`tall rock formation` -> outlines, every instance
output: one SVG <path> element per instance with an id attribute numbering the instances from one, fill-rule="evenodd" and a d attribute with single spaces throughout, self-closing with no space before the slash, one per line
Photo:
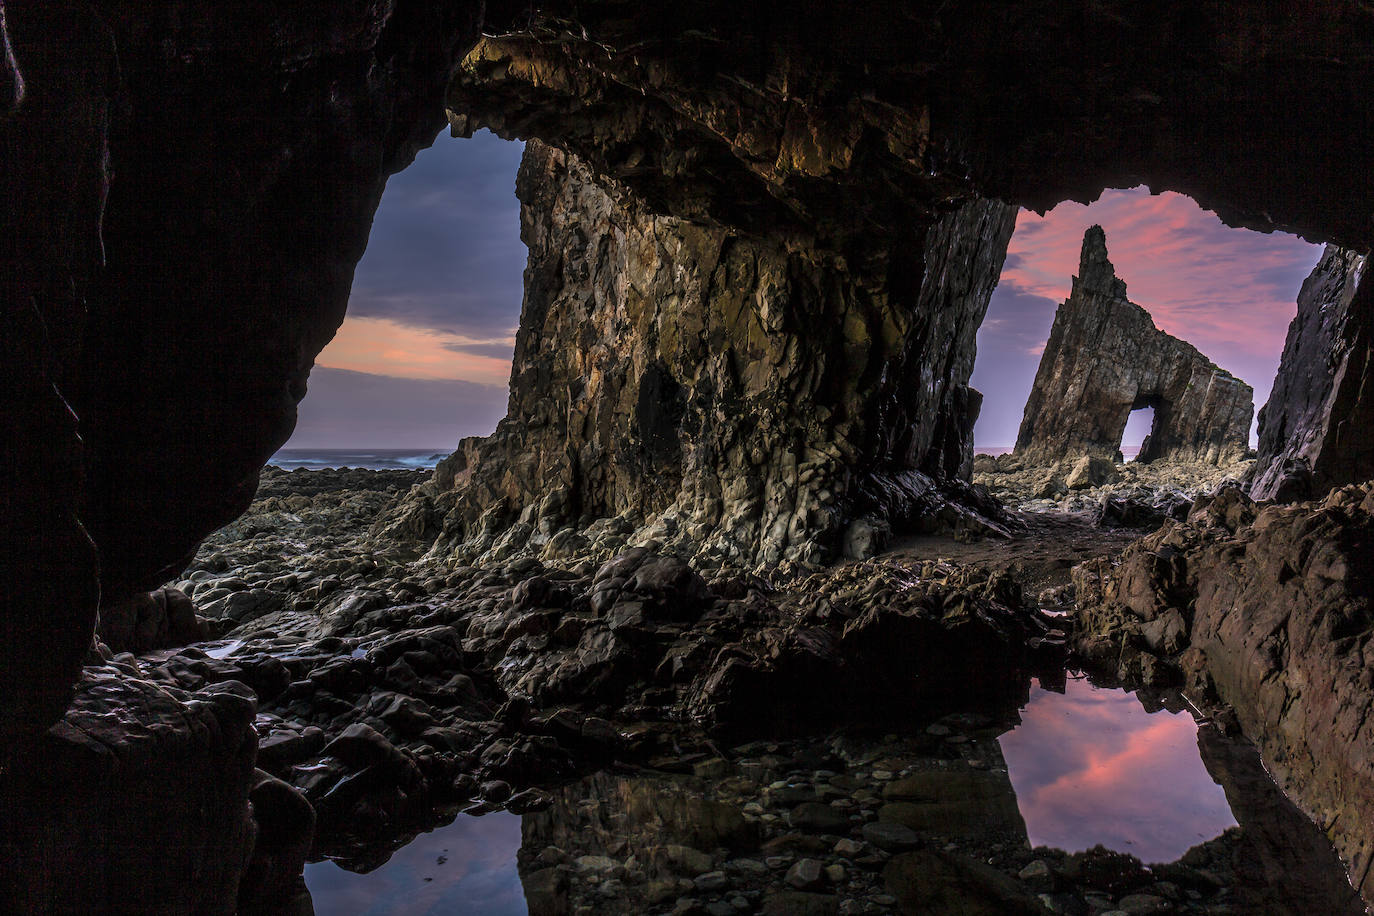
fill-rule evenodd
<path id="1" fill-rule="evenodd" d="M 445 517 L 439 549 L 475 557 L 495 547 L 577 550 L 594 520 L 618 516 L 646 541 L 673 544 L 703 567 L 823 559 L 841 548 L 850 522 L 899 526 L 943 505 L 937 487 L 969 476 L 972 429 L 980 397 L 966 385 L 973 367 L 974 337 L 999 274 L 1016 212 L 1006 204 L 976 200 L 930 222 L 913 222 L 887 246 L 856 257 L 655 214 L 623 186 L 603 180 L 572 155 L 531 141 L 516 184 L 522 203 L 522 235 L 530 250 L 525 297 L 512 374 L 509 414 L 492 437 L 468 441 L 440 469 L 425 495 Z"/>
<path id="2" fill-rule="evenodd" d="M 1245 454 L 1253 408 L 1253 389 L 1212 363 L 1194 347 L 1157 329 L 1146 310 L 1127 299 L 1125 282 L 1117 277 L 1108 256 L 1102 227 L 1093 225 L 1085 233 L 1079 268 L 1070 297 L 1059 307 L 1027 402 L 1015 452 L 1030 461 L 1049 462 L 1080 454 L 1117 457 L 1130 412 L 1147 406 L 1154 409 L 1153 425 L 1137 460 L 1170 459 L 1219 463 Z"/>
<path id="3" fill-rule="evenodd" d="M 1251 491 L 1253 498 L 1284 500 L 1319 496 L 1332 487 L 1374 478 L 1374 308 L 1374 284 L 1363 282 L 1367 256 L 1329 244 L 1299 293 L 1297 314 L 1290 324 L 1280 364 L 1269 400 L 1259 412 L 1259 449 Z"/>

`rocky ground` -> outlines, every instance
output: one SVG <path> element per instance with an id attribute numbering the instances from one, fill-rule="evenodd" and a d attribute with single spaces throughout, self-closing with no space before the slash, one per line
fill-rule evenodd
<path id="1" fill-rule="evenodd" d="M 1116 462 L 1093 456 L 1082 456 L 1049 463 L 1028 462 L 1013 453 L 997 456 L 979 455 L 975 458 L 974 481 L 988 488 L 992 495 L 1009 507 L 1026 512 L 1058 512 L 1084 516 L 1100 527 L 1155 528 L 1166 518 L 1183 518 L 1198 496 L 1212 492 L 1224 484 L 1246 481 L 1253 465 L 1253 457 L 1220 465 L 1203 462 L 1156 461 L 1148 463 Z"/>
<path id="2" fill-rule="evenodd" d="M 1118 552 L 1134 534 L 1097 527 L 1084 514 L 1015 513 L 1017 537 L 968 541 L 908 539 L 885 557 L 820 569 L 784 564 L 764 575 L 738 573 L 705 579 L 677 557 L 622 543 L 629 532 L 605 525 L 592 556 L 549 562 L 514 550 L 506 561 L 478 568 L 423 554 L 423 544 L 373 527 L 429 471 L 267 471 L 251 511 L 207 542 L 180 581 L 133 612 L 105 615 L 106 663 L 153 685 L 198 692 L 237 680 L 257 699 L 258 765 L 273 785 L 303 793 L 317 820 L 312 854 L 366 870 L 445 811 L 529 813 L 521 870 L 528 898 L 552 912 L 915 912 L 933 900 L 958 900 L 966 913 L 1250 913 L 1235 895 L 1238 838 L 1223 836 L 1163 870 L 1105 851 L 1075 855 L 1029 848 L 995 737 L 1016 722 L 1034 673 L 1053 683 L 1069 662 L 1070 619 L 1040 610 L 1070 602 L 1069 569 L 1084 559 Z M 631 809 L 638 796 L 652 800 L 644 836 L 599 836 L 587 819 L 613 797 Z M 1114 469 L 1123 486 L 1162 489 L 1144 469 Z M 1031 472 L 1008 467 L 992 485 L 1008 491 Z M 1093 487 L 1067 490 L 1088 505 Z"/>

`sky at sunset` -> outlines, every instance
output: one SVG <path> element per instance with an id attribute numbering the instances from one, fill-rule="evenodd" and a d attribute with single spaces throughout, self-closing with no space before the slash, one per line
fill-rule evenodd
<path id="1" fill-rule="evenodd" d="M 465 436 L 487 434 L 504 413 L 514 336 L 519 317 L 526 250 L 519 238 L 519 208 L 513 185 L 524 145 L 483 132 L 468 140 L 440 136 L 409 168 L 390 179 L 374 223 L 367 251 L 357 269 L 347 317 L 334 341 L 320 354 L 290 447 L 451 449 Z M 1091 206 L 1065 202 L 1043 216 L 1021 211 L 1002 277 L 979 336 L 973 384 L 986 397 L 974 437 L 979 447 L 1011 446 L 1057 305 L 1067 296 L 1085 228 L 1098 222 L 1106 231 L 1109 254 L 1133 301 L 1147 308 L 1160 328 L 1193 343 L 1206 355 L 1256 388 L 1256 408 L 1267 398 L 1301 282 L 1316 263 L 1321 249 L 1292 236 L 1230 229 L 1184 196 L 1169 193 L 1153 196 L 1142 189 L 1106 192 Z M 1137 444 L 1146 426 L 1133 421 L 1125 444 Z"/>
<path id="2" fill-rule="evenodd" d="M 462 437 L 489 433 L 505 412 L 510 365 L 521 304 L 526 249 L 519 237 L 519 205 L 513 189 L 524 144 L 504 141 L 483 130 L 471 139 L 452 139 L 445 132 L 406 169 L 390 179 L 374 221 L 366 253 L 357 268 L 346 320 L 333 341 L 319 355 L 289 448 L 387 448 L 450 451 Z"/>
<path id="3" fill-rule="evenodd" d="M 1182 194 L 1150 195 L 1145 188 L 1107 191 L 1092 205 L 1064 202 L 1043 216 L 1021 210 L 1000 282 L 978 336 L 978 353 L 972 383 L 985 397 L 974 437 L 977 447 L 1013 446 L 1024 407 L 1057 306 L 1069 295 L 1071 275 L 1076 275 L 1083 233 L 1092 224 L 1102 224 L 1117 276 L 1125 281 L 1129 298 L 1149 311 L 1157 327 L 1194 345 L 1209 359 L 1254 387 L 1256 411 L 1267 400 L 1301 283 L 1317 263 L 1321 249 L 1294 236 L 1231 229 Z M 1127 429 L 1127 445 L 1137 445 L 1148 429 L 1134 423 Z"/>

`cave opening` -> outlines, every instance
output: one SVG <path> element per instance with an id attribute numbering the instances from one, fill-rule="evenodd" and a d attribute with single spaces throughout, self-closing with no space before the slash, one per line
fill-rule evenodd
<path id="1" fill-rule="evenodd" d="M 390 177 L 374 217 L 366 249 L 356 268 L 345 317 L 331 341 L 316 358 L 293 436 L 272 459 L 279 467 L 430 467 L 454 450 L 463 437 L 489 434 L 505 413 L 508 382 L 522 298 L 526 249 L 520 238 L 519 204 L 513 191 L 524 145 L 481 130 L 465 140 L 450 138 L 446 130 L 406 168 Z"/>
<path id="2" fill-rule="evenodd" d="M 1263 233 L 1229 227 L 1186 195 L 1170 192 L 1155 195 L 1143 186 L 1127 190 L 1106 190 L 1091 204 L 1064 202 L 1042 214 L 1021 210 L 1001 275 L 978 334 L 972 386 L 984 395 L 974 434 L 974 451 L 992 456 L 1011 451 L 1028 411 L 1046 350 L 1056 315 L 1075 287 L 1086 229 L 1096 224 L 1104 230 L 1106 248 L 1125 297 L 1145 309 L 1154 328 L 1191 345 L 1208 361 L 1252 387 L 1255 415 L 1268 398 L 1301 285 L 1321 256 L 1321 247 L 1287 233 Z M 1082 392 L 1089 378 L 1096 387 L 1120 389 L 1121 404 L 1097 424 L 1105 457 L 1119 445 L 1129 458 L 1159 421 L 1156 403 L 1134 403 L 1140 384 L 1161 391 L 1148 355 L 1140 365 L 1125 365 L 1123 340 L 1105 339 L 1085 327 L 1080 339 L 1101 344 L 1091 372 L 1082 362 L 1083 377 L 1061 378 L 1056 384 Z M 1132 411 L 1120 442 L 1107 442 L 1121 417 L 1116 410 Z M 1257 443 L 1257 416 L 1250 417 L 1247 438 L 1250 449 Z"/>

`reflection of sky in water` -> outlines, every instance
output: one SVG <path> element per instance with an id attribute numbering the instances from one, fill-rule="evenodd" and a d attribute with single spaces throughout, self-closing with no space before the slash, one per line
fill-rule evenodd
<path id="1" fill-rule="evenodd" d="M 1195 844 L 1212 838 L 1236 823 L 1220 786 L 1211 779 L 1201 761 L 1196 740 L 1196 724 L 1189 713 L 1147 713 L 1133 694 L 1094 687 L 1083 680 L 1069 680 L 1064 696 L 1033 686 L 1030 702 L 1022 714 L 1023 724 L 999 739 L 1032 844 L 1078 851 L 1100 844 L 1134 854 L 1146 862 L 1172 861 Z"/>
<path id="2" fill-rule="evenodd" d="M 525 916 L 527 909 L 516 865 L 516 855 L 521 843 L 521 818 L 503 811 L 478 818 L 460 815 L 452 824 L 421 835 L 395 853 L 387 863 L 366 874 L 350 873 L 327 861 L 306 866 L 305 877 L 317 916 L 393 916 L 420 914 L 480 914 L 484 916 Z"/>

